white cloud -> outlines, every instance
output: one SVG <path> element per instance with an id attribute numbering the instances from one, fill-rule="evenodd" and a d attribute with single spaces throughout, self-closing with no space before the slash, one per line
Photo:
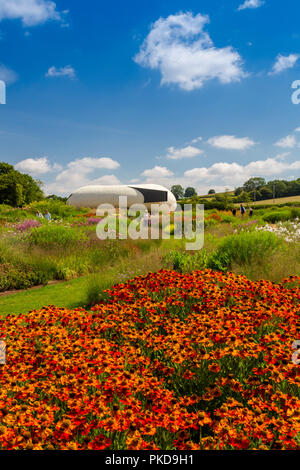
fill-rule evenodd
<path id="1" fill-rule="evenodd" d="M 279 147 L 286 148 L 292 148 L 296 147 L 297 143 L 295 136 L 291 135 L 289 135 L 281 139 L 274 144 L 275 145 Z"/>
<path id="2" fill-rule="evenodd" d="M 150 170 L 145 170 L 141 176 L 141 183 L 153 183 L 160 184 L 169 188 L 175 184 L 180 184 L 185 188 L 192 185 L 197 190 L 198 194 L 206 194 L 209 189 L 213 188 L 217 191 L 224 191 L 241 185 L 249 178 L 256 176 L 276 178 L 282 175 L 286 178 L 289 173 L 300 170 L 300 160 L 291 163 L 284 161 L 290 152 L 285 152 L 263 160 L 252 161 L 245 165 L 235 162 L 230 163 L 226 162 L 220 162 L 207 167 L 192 168 L 180 176 L 175 175 L 172 171 L 164 167 L 156 167 Z"/>
<path id="3" fill-rule="evenodd" d="M 230 135 L 225 135 L 221 136 L 216 136 L 209 139 L 208 142 L 211 145 L 217 148 L 223 149 L 234 150 L 244 150 L 249 148 L 256 144 L 255 143 L 255 142 L 247 137 L 242 138 L 238 138 L 234 136 Z"/>
<path id="4" fill-rule="evenodd" d="M 194 15 L 190 12 L 171 15 L 166 18 L 160 18 L 152 25 L 151 30 L 142 45 L 139 52 L 134 58 L 137 63 L 145 67 L 159 70 L 161 74 L 161 84 L 176 84 L 182 89 L 189 91 L 202 87 L 205 82 L 213 79 L 217 79 L 224 84 L 238 81 L 247 75 L 242 71 L 242 60 L 238 52 L 230 46 L 219 48 L 215 47 L 208 33 L 204 31 L 204 27 L 209 21 L 209 16 L 198 14 Z"/>
<path id="5" fill-rule="evenodd" d="M 238 8 L 238 10 L 250 9 L 254 9 L 259 7 L 263 5 L 266 2 L 263 0 L 245 0 L 243 4 L 241 4 Z"/>
<path id="6" fill-rule="evenodd" d="M 198 137 L 192 140 L 191 143 L 195 144 L 203 140 L 204 139 L 200 136 L 201 137 Z"/>
<path id="7" fill-rule="evenodd" d="M 272 69 L 269 73 L 269 75 L 271 75 L 278 74 L 287 69 L 292 68 L 295 66 L 300 56 L 299 54 L 291 54 L 287 56 L 284 56 L 280 54 L 277 55 L 276 61 Z"/>
<path id="8" fill-rule="evenodd" d="M 121 184 L 119 183 L 121 183 L 119 179 L 114 175 L 112 174 L 108 174 L 110 175 L 104 175 L 91 181 L 89 184 L 109 185 Z"/>
<path id="9" fill-rule="evenodd" d="M 176 160 L 187 158 L 192 158 L 204 153 L 203 150 L 202 150 L 190 145 L 187 146 L 183 148 L 181 148 L 176 149 L 175 147 L 170 147 L 167 149 L 168 151 L 166 158 Z"/>
<path id="10" fill-rule="evenodd" d="M 85 177 L 87 176 L 74 175 L 72 179 L 62 179 L 59 181 L 52 182 L 44 185 L 43 189 L 46 194 L 53 194 L 65 196 L 69 196 L 75 190 L 82 186 L 91 185 L 108 185 L 121 184 L 121 182 L 116 176 L 112 174 L 108 174 L 98 178 L 92 179 Z"/>
<path id="11" fill-rule="evenodd" d="M 151 169 L 147 169 L 142 173 L 142 177 L 151 178 L 163 178 L 168 177 L 173 175 L 173 172 L 165 167 L 155 166 L 155 167 Z"/>
<path id="12" fill-rule="evenodd" d="M 68 163 L 66 168 L 56 176 L 55 182 L 49 183 L 45 185 L 45 190 L 49 195 L 54 193 L 67 195 L 82 186 L 93 184 L 119 184 L 120 182 L 118 178 L 113 174 L 103 175 L 99 177 L 95 177 L 95 172 L 98 170 L 114 170 L 119 168 L 120 164 L 113 159 L 104 157 L 100 158 L 84 157 L 85 158 L 75 160 Z"/>
<path id="13" fill-rule="evenodd" d="M 55 2 L 48 0 L 1 0 L 0 5 L 0 21 L 6 19 L 21 19 L 24 26 L 29 27 L 44 23 L 49 20 L 63 21 L 63 15 L 57 11 Z"/>
<path id="14" fill-rule="evenodd" d="M 297 127 L 295 130 L 295 132 L 300 132 L 300 127 Z"/>
<path id="15" fill-rule="evenodd" d="M 33 176 L 37 176 L 48 173 L 52 171 L 58 171 L 63 168 L 57 164 L 51 165 L 47 157 L 42 157 L 40 158 L 29 158 L 21 161 L 14 165 L 15 169 L 21 172 L 29 174 Z"/>
<path id="16" fill-rule="evenodd" d="M 76 73 L 73 67 L 69 65 L 67 65 L 67 66 L 59 68 L 57 68 L 54 66 L 50 67 L 47 72 L 45 76 L 48 77 L 67 77 L 71 79 L 73 79 L 76 77 Z"/>
<path id="17" fill-rule="evenodd" d="M 189 179 L 190 183 L 194 184 L 203 182 L 220 184 L 220 182 L 227 185 L 239 185 L 244 183 L 248 179 L 254 176 L 273 177 L 288 171 L 300 169 L 300 161 L 289 163 L 283 161 L 286 155 L 287 154 L 281 154 L 274 157 L 263 160 L 253 161 L 246 165 L 242 165 L 236 162 L 230 163 L 224 162 L 216 163 L 209 167 L 196 168 L 189 170 L 184 173 L 184 177 Z"/>
<path id="18" fill-rule="evenodd" d="M 18 77 L 18 76 L 15 72 L 4 65 L 2 64 L 0 64 L 0 80 L 2 80 L 8 85 L 13 83 L 17 81 Z"/>

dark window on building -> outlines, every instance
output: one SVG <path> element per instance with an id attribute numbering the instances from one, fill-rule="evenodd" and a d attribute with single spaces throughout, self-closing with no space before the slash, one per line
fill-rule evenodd
<path id="1" fill-rule="evenodd" d="M 167 202 L 168 198 L 168 194 L 167 191 L 156 190 L 152 189 L 144 188 L 131 187 L 131 188 L 136 190 L 143 194 L 144 198 L 144 203 L 146 203 Z"/>

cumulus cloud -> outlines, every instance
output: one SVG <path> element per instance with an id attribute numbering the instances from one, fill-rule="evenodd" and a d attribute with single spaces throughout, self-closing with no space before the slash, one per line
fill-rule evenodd
<path id="1" fill-rule="evenodd" d="M 165 167 L 157 166 L 155 166 L 155 167 L 151 169 L 147 169 L 142 173 L 142 177 L 151 178 L 163 178 L 168 177 L 173 175 L 173 172 Z"/>
<path id="2" fill-rule="evenodd" d="M 274 144 L 275 145 L 279 147 L 286 148 L 292 148 L 296 147 L 297 143 L 295 136 L 291 135 L 289 135 L 281 139 Z"/>
<path id="3" fill-rule="evenodd" d="M 59 68 L 53 66 L 49 68 L 45 76 L 48 77 L 67 77 L 71 79 L 77 78 L 76 77 L 76 73 L 73 67 L 69 65 Z"/>
<path id="4" fill-rule="evenodd" d="M 93 184 L 119 184 L 120 182 L 116 176 L 112 174 L 108 174 L 97 177 L 95 177 L 95 173 L 100 170 L 115 170 L 119 168 L 120 164 L 113 159 L 104 157 L 100 158 L 85 157 L 83 158 L 74 160 L 68 163 L 66 168 L 61 171 L 56 177 L 55 181 L 45 185 L 45 190 L 48 195 L 53 193 L 67 195 L 82 186 Z"/>
<path id="5" fill-rule="evenodd" d="M 8 85 L 13 83 L 17 81 L 18 77 L 17 73 L 12 70 L 9 68 L 2 64 L 0 64 L 0 80 L 2 80 Z"/>
<path id="6" fill-rule="evenodd" d="M 245 0 L 238 8 L 238 10 L 250 9 L 254 9 L 259 7 L 263 5 L 266 2 L 263 0 Z"/>
<path id="7" fill-rule="evenodd" d="M 29 174 L 33 176 L 39 176 L 48 173 L 52 171 L 58 171 L 62 169 L 61 165 L 55 164 L 51 165 L 47 157 L 45 156 L 40 158 L 28 158 L 21 161 L 14 165 L 15 169 L 21 172 Z"/>
<path id="8" fill-rule="evenodd" d="M 143 66 L 161 71 L 161 84 L 175 84 L 188 92 L 202 87 L 206 81 L 216 79 L 224 84 L 238 81 L 246 75 L 242 69 L 242 59 L 238 52 L 231 46 L 220 48 L 215 47 L 209 35 L 203 28 L 209 23 L 209 16 L 198 14 L 194 15 L 190 12 L 171 15 L 166 18 L 160 18 L 151 26 L 151 30 L 142 45 L 139 52 L 134 58 L 135 62 Z"/>
<path id="9" fill-rule="evenodd" d="M 242 138 L 238 138 L 234 136 L 230 135 L 225 135 L 221 136 L 217 136 L 213 137 L 208 140 L 208 143 L 214 147 L 222 149 L 233 150 L 244 150 L 249 148 L 256 144 L 255 143 L 255 142 L 247 137 Z"/>
<path id="10" fill-rule="evenodd" d="M 280 154 L 278 156 L 264 160 L 253 161 L 246 165 L 242 165 L 236 162 L 231 163 L 223 162 L 216 163 L 209 167 L 196 168 L 189 170 L 184 173 L 184 177 L 189 179 L 189 181 L 194 183 L 194 184 L 203 182 L 206 183 L 216 183 L 221 182 L 228 185 L 239 185 L 244 183 L 248 179 L 254 176 L 273 177 L 286 172 L 300 169 L 300 161 L 289 163 L 283 161 L 286 155 Z"/>
<path id="11" fill-rule="evenodd" d="M 35 26 L 39 24 L 42 24 L 49 20 L 63 21 L 64 13 L 60 13 L 56 8 L 56 3 L 49 0 L 1 0 L 0 5 L 0 21 L 6 19 L 21 19 L 23 26 L 28 27 Z"/>
<path id="12" fill-rule="evenodd" d="M 296 64 L 300 56 L 299 54 L 291 54 L 287 56 L 284 56 L 280 54 L 278 54 L 278 55 L 272 69 L 269 73 L 269 75 L 279 74 L 280 73 L 287 69 L 293 68 Z"/>
<path id="13" fill-rule="evenodd" d="M 166 158 L 176 160 L 187 158 L 192 158 L 204 153 L 203 150 L 200 149 L 190 145 L 187 146 L 183 148 L 168 147 L 167 152 Z"/>

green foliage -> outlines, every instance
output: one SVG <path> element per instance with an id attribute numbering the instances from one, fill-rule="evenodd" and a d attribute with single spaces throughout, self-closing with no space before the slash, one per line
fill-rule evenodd
<path id="1" fill-rule="evenodd" d="M 49 198 L 51 199 L 47 199 L 29 204 L 26 208 L 30 213 L 35 214 L 39 211 L 44 215 L 47 209 L 53 218 L 60 219 L 66 219 L 70 218 L 75 217 L 81 214 L 86 213 L 89 211 L 86 207 L 79 210 L 71 206 L 69 206 L 64 202 L 58 199 L 54 198 Z"/>
<path id="2" fill-rule="evenodd" d="M 0 264 L 0 291 L 3 291 L 11 289 L 24 289 L 35 285 L 46 284 L 52 277 L 52 273 L 45 269 L 45 266 L 26 266 L 26 270 L 23 265 L 12 265 L 7 263 L 5 264 Z"/>
<path id="3" fill-rule="evenodd" d="M 266 185 L 266 182 L 264 178 L 258 177 L 253 177 L 244 183 L 243 187 L 244 191 L 249 192 L 254 191 L 252 190 L 257 190 L 261 188 Z"/>
<path id="4" fill-rule="evenodd" d="M 108 298 L 108 294 L 104 291 L 108 289 L 112 286 L 113 282 L 113 276 L 104 276 L 100 274 L 94 274 L 88 278 L 85 293 L 85 299 L 84 303 L 88 306 L 92 306 L 101 302 Z"/>
<path id="5" fill-rule="evenodd" d="M 25 204 L 43 199 L 44 195 L 40 187 L 40 182 L 36 181 L 30 176 L 26 174 L 23 174 L 15 170 L 13 166 L 7 164 L 3 162 L 0 165 L 0 204 L 6 204 L 15 207 L 19 207 Z"/>
<path id="6" fill-rule="evenodd" d="M 181 199 L 184 197 L 184 190 L 181 185 L 173 185 L 171 188 L 171 192 L 172 192 L 176 199 L 176 200 Z"/>
<path id="7" fill-rule="evenodd" d="M 250 200 L 256 199 L 257 201 L 271 199 L 275 196 L 277 198 L 296 196 L 300 195 L 300 177 L 296 180 L 292 181 L 280 180 L 274 180 L 267 182 L 262 178 L 255 177 L 247 181 L 242 187 L 236 188 L 234 193 L 237 198 L 236 202 L 243 202 L 247 202 L 245 199 L 242 201 L 241 196 L 242 193 L 247 194 Z"/>
<path id="8" fill-rule="evenodd" d="M 194 197 L 191 199 L 185 199 L 177 202 L 183 207 L 184 204 L 192 204 L 190 203 L 199 204 L 203 204 L 205 210 L 210 210 L 214 209 L 221 210 L 228 210 L 232 208 L 233 208 L 232 199 L 229 195 L 220 197 L 219 195 L 218 200 L 214 197 L 209 199 L 198 197 Z"/>
<path id="9" fill-rule="evenodd" d="M 3 223 L 10 222 L 14 222 L 22 220 L 28 217 L 28 212 L 24 210 L 19 208 L 15 208 L 9 205 L 5 204 L 0 204 L 0 219 Z"/>
<path id="10" fill-rule="evenodd" d="M 163 257 L 163 262 L 166 267 L 173 269 L 181 273 L 189 272 L 195 270 L 201 269 L 205 269 L 207 265 L 209 257 L 205 250 L 201 250 L 192 253 L 185 251 L 171 251 Z"/>
<path id="11" fill-rule="evenodd" d="M 182 273 L 200 269 L 210 269 L 224 271 L 230 270 L 233 265 L 246 265 L 261 259 L 267 257 L 283 243 L 275 234 L 268 232 L 245 232 L 243 233 L 231 235 L 224 238 L 220 241 L 217 249 L 213 252 L 208 254 L 206 250 L 200 250 L 194 253 L 179 251 L 172 251 L 162 259 L 165 265 Z"/>
<path id="12" fill-rule="evenodd" d="M 293 218 L 292 213 L 291 211 L 287 210 L 283 211 L 276 211 L 263 215 L 263 220 L 268 223 L 275 223 L 281 221 L 285 221 L 289 220 Z"/>
<path id="13" fill-rule="evenodd" d="M 282 242 L 275 234 L 268 232 L 255 232 L 244 232 L 225 237 L 221 242 L 218 248 L 211 256 L 208 261 L 207 266 L 212 269 L 217 269 L 225 271 L 231 268 L 233 264 L 243 265 L 244 264 L 249 264 L 254 261 L 268 257 L 270 253 L 280 246 Z"/>
<path id="14" fill-rule="evenodd" d="M 191 187 L 187 187 L 185 190 L 184 195 L 185 198 L 189 198 L 197 195 L 195 188 Z"/>
<path id="15" fill-rule="evenodd" d="M 299 218 L 300 220 L 300 209 L 298 208 L 293 207 L 292 209 L 291 207 L 291 215 L 292 219 L 294 219 Z"/>
<path id="16" fill-rule="evenodd" d="M 78 229 L 76 230 L 72 227 L 68 227 L 61 225 L 57 225 L 50 223 L 49 224 L 45 224 L 38 228 L 34 228 L 31 233 L 30 238 L 30 244 L 44 248 L 64 248 L 78 244 L 80 242 L 86 241 L 88 240 L 87 236 L 84 231 Z"/>

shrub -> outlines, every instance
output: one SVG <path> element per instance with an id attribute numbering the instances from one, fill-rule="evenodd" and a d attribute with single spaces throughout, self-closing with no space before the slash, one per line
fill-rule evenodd
<path id="1" fill-rule="evenodd" d="M 195 270 L 202 269 L 206 268 L 207 264 L 209 258 L 205 250 L 201 250 L 194 253 L 179 251 L 172 251 L 163 257 L 163 262 L 166 267 L 171 268 L 181 273 L 188 272 Z"/>
<path id="2" fill-rule="evenodd" d="M 291 214 L 293 219 L 297 219 L 296 218 L 300 219 L 300 209 L 296 208 L 291 208 Z"/>
<path id="3" fill-rule="evenodd" d="M 227 236 L 226 238 L 222 239 L 217 249 L 212 253 L 208 253 L 204 250 L 193 252 L 172 251 L 163 258 L 164 265 L 181 273 L 207 268 L 225 272 L 233 267 L 233 265 L 243 265 L 252 263 L 269 256 L 274 250 L 280 246 L 282 242 L 277 236 L 272 233 L 266 232 L 244 232 L 239 234 Z"/>
<path id="4" fill-rule="evenodd" d="M 36 266 L 25 266 L 21 264 L 17 266 L 7 263 L 0 265 L 0 291 L 3 291 L 13 289 L 25 289 L 35 285 L 46 284 L 54 275 L 40 265 L 38 270 Z"/>
<path id="5" fill-rule="evenodd" d="M 225 271 L 231 268 L 233 264 L 244 265 L 264 258 L 281 245 L 282 241 L 274 234 L 269 232 L 243 232 L 241 233 L 228 236 L 222 240 L 218 248 L 209 258 L 207 264 L 208 268 Z"/>
<path id="6" fill-rule="evenodd" d="M 292 217 L 293 219 L 292 214 L 290 210 L 286 210 L 282 211 L 275 211 L 271 213 L 263 215 L 263 220 L 268 223 L 275 223 L 281 221 L 286 221 L 291 219 Z"/>
<path id="7" fill-rule="evenodd" d="M 51 248 L 60 247 L 65 248 L 69 246 L 75 245 L 79 242 L 83 241 L 88 240 L 87 235 L 83 231 L 70 227 L 66 227 L 62 225 L 57 225 L 47 224 L 38 228 L 34 228 L 31 234 L 30 239 L 30 244 L 38 246 L 45 248 Z"/>

